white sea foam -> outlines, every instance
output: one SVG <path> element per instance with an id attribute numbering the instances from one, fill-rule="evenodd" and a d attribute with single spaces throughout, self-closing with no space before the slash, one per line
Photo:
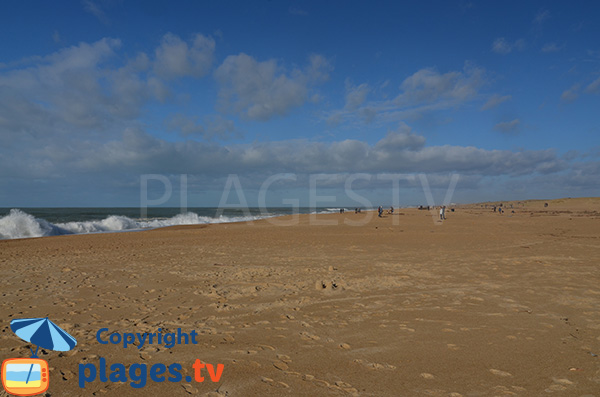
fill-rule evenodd
<path id="1" fill-rule="evenodd" d="M 37 219 L 30 215 L 17 209 L 12 209 L 9 214 L 1 218 L 0 219 L 0 239 L 8 239 L 34 237 L 38 237 L 56 234 L 60 234 L 58 230 L 50 223 L 44 220 Z"/>
<path id="2" fill-rule="evenodd" d="M 340 209 L 341 208 L 326 208 L 324 209 L 315 211 L 314 213 L 319 214 L 320 214 L 339 213 Z"/>
<path id="3" fill-rule="evenodd" d="M 196 215 L 198 214 L 191 212 L 179 214 L 170 218 L 159 219 L 137 220 L 122 215 L 111 215 L 102 220 L 60 223 L 53 224 L 43 219 L 36 218 L 18 209 L 12 209 L 8 215 L 0 218 L 0 239 L 11 239 L 37 237 L 68 234 L 77 234 L 111 232 L 130 231 L 179 225 L 185 225 L 238 222 L 250 221 L 265 218 L 265 216 L 220 216 L 216 218 Z"/>

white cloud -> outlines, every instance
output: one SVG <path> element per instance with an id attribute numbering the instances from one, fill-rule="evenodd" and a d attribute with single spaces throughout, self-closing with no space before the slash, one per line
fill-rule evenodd
<path id="1" fill-rule="evenodd" d="M 233 120 L 226 119 L 220 115 L 214 115 L 205 117 L 205 122 L 207 126 L 207 130 L 211 137 L 216 136 L 222 139 L 226 139 L 231 136 L 239 137 L 243 135 L 242 132 L 238 131 Z"/>
<path id="2" fill-rule="evenodd" d="M 127 64 L 120 68 L 115 69 L 111 73 L 107 73 L 111 89 L 110 95 L 111 99 L 106 101 L 106 106 L 110 113 L 118 118 L 132 119 L 138 116 L 143 105 L 153 97 L 164 99 L 167 95 L 165 86 L 155 78 L 144 79 L 142 75 L 149 67 L 150 62 L 146 54 L 140 53 L 137 57 L 130 60 Z"/>
<path id="3" fill-rule="evenodd" d="M 425 137 L 413 133 L 411 129 L 405 124 L 403 122 L 397 131 L 391 131 L 375 145 L 375 149 L 388 153 L 393 153 L 402 150 L 418 150 L 425 146 Z"/>
<path id="4" fill-rule="evenodd" d="M 333 70 L 333 66 L 324 56 L 317 54 L 311 54 L 309 58 L 309 65 L 305 73 L 306 77 L 309 82 L 316 83 L 320 83 L 324 82 L 328 80 L 330 75 L 329 75 Z"/>
<path id="5" fill-rule="evenodd" d="M 568 181 L 562 181 L 562 175 L 573 175 L 572 184 L 584 187 L 598 178 L 597 167 L 581 159 L 571 161 L 551 150 L 488 150 L 470 146 L 427 146 L 424 137 L 415 133 L 405 124 L 373 144 L 353 139 L 324 142 L 301 140 L 290 140 L 227 145 L 204 141 L 170 142 L 151 136 L 139 127 L 126 128 L 121 136 L 97 142 L 86 137 L 62 137 L 56 133 L 47 141 L 32 139 L 25 145 L 0 145 L 0 183 L 1 191 L 17 186 L 16 180 L 26 181 L 24 190 L 30 194 L 40 186 L 71 186 L 121 197 L 126 194 L 124 186 L 131 186 L 132 198 L 139 197 L 139 175 L 147 173 L 159 173 L 165 175 L 187 174 L 203 182 L 196 187 L 198 193 L 222 186 L 222 180 L 230 173 L 238 174 L 243 181 L 244 188 L 251 186 L 258 187 L 267 177 L 279 172 L 297 173 L 300 180 L 306 181 L 306 175 L 312 173 L 337 173 L 344 174 L 362 172 L 374 174 L 387 173 L 425 173 L 434 177 L 444 189 L 447 185 L 447 175 L 454 172 L 461 174 L 460 187 L 478 188 L 481 183 L 488 183 L 498 176 L 535 179 L 548 174 L 564 187 Z M 227 131 L 234 127 L 225 120 L 196 119 L 191 128 L 201 125 L 208 131 L 211 121 L 224 124 Z M 50 188 L 47 194 L 58 194 Z"/>
<path id="6" fill-rule="evenodd" d="M 513 119 L 515 120 L 505 122 L 501 122 L 495 125 L 494 128 L 497 131 L 507 134 L 513 134 L 517 132 L 519 127 L 521 123 L 519 119 Z"/>
<path id="7" fill-rule="evenodd" d="M 518 39 L 513 43 L 507 41 L 504 37 L 500 37 L 495 40 L 492 44 L 492 50 L 497 53 L 504 55 L 508 54 L 514 50 L 512 49 L 516 49 L 522 52 L 526 47 L 526 43 L 524 39 Z"/>
<path id="8" fill-rule="evenodd" d="M 514 48 L 515 48 L 520 51 L 524 51 L 526 48 L 527 44 L 525 40 L 523 39 L 517 39 L 514 44 Z"/>
<path id="9" fill-rule="evenodd" d="M 345 101 L 346 103 L 345 108 L 349 110 L 355 110 L 364 103 L 369 92 L 370 88 L 368 84 L 364 83 L 357 86 L 353 86 L 349 80 L 346 80 L 346 90 Z"/>
<path id="10" fill-rule="evenodd" d="M 384 100 L 367 100 L 371 95 L 378 92 L 366 84 L 355 86 L 349 83 L 346 84 L 346 100 L 344 108 L 329 111 L 324 113 L 323 118 L 329 125 L 336 126 L 343 123 L 370 123 L 374 122 L 387 123 L 398 122 L 413 118 L 417 118 L 428 112 L 436 110 L 458 107 L 476 98 L 480 90 L 487 82 L 484 69 L 475 66 L 467 61 L 462 71 L 452 71 L 441 73 L 433 68 L 426 68 L 419 70 L 404 80 L 399 88 L 400 92 L 391 100 L 386 99 L 388 95 L 383 95 Z"/>
<path id="11" fill-rule="evenodd" d="M 177 113 L 170 118 L 166 123 L 168 129 L 172 131 L 178 131 L 184 136 L 198 135 L 200 136 L 204 135 L 205 131 L 204 127 L 198 123 L 198 117 L 188 117 L 180 113 Z"/>
<path id="12" fill-rule="evenodd" d="M 180 113 L 176 113 L 169 118 L 165 124 L 168 130 L 177 132 L 186 137 L 201 137 L 209 140 L 215 137 L 222 139 L 226 139 L 233 135 L 239 135 L 235 127 L 235 123 L 231 120 L 226 119 L 219 115 L 207 116 L 203 117 L 201 122 L 199 116 L 187 116 Z"/>
<path id="13" fill-rule="evenodd" d="M 166 79 L 173 79 L 187 76 L 200 77 L 205 75 L 209 72 L 213 62 L 214 57 L 215 43 L 214 39 L 198 34 L 194 35 L 190 45 L 174 34 L 168 33 L 163 38 L 160 45 L 155 51 L 155 55 L 154 72 L 160 77 Z"/>
<path id="14" fill-rule="evenodd" d="M 233 173 L 263 177 L 274 172 L 316 173 L 325 172 L 459 172 L 463 174 L 487 176 L 500 175 L 520 175 L 561 170 L 565 167 L 565 160 L 559 159 L 553 150 L 524 151 L 488 150 L 473 147 L 453 146 L 425 146 L 425 139 L 405 128 L 390 133 L 374 145 L 356 140 L 345 140 L 328 143 L 292 140 L 223 146 L 204 142 L 168 142 L 151 136 L 137 128 L 126 129 L 121 140 L 115 140 L 99 145 L 84 141 L 79 141 L 67 146 L 54 146 L 43 152 L 38 151 L 35 164 L 28 164 L 14 171 L 21 176 L 49 177 L 53 175 L 88 173 L 113 174 L 166 173 L 178 174 L 185 173 L 211 176 L 217 178 Z M 23 153 L 23 157 L 31 158 L 31 153 Z"/>
<path id="15" fill-rule="evenodd" d="M 311 56 L 309 65 L 305 70 L 295 69 L 289 73 L 273 59 L 260 62 L 248 55 L 242 54 L 228 56 L 215 72 L 215 76 L 221 87 L 219 93 L 220 109 L 225 112 L 238 113 L 249 119 L 266 121 L 275 116 L 282 116 L 288 113 L 291 109 L 301 106 L 307 101 L 309 89 L 312 85 L 327 78 L 330 67 L 329 63 L 323 57 L 316 55 Z"/>
<path id="16" fill-rule="evenodd" d="M 499 105 L 504 102 L 508 101 L 513 97 L 509 96 L 511 95 L 501 96 L 497 94 L 493 94 L 488 100 L 481 108 L 481 110 L 488 110 L 493 108 Z"/>
<path id="17" fill-rule="evenodd" d="M 327 124 L 333 127 L 338 126 L 342 121 L 344 116 L 342 112 L 337 111 L 328 115 L 326 119 Z"/>
<path id="18" fill-rule="evenodd" d="M 545 53 L 550 53 L 557 52 L 563 49 L 563 46 L 560 46 L 553 42 L 549 42 L 551 43 L 547 43 L 542 47 L 541 51 Z"/>
<path id="19" fill-rule="evenodd" d="M 512 50 L 512 45 L 507 42 L 505 38 L 498 38 L 493 42 L 492 47 L 493 51 L 500 54 L 507 54 L 511 52 Z"/>
<path id="20" fill-rule="evenodd" d="M 150 101 L 169 99 L 170 79 L 185 76 L 202 76 L 210 72 L 214 50 L 213 40 L 197 34 L 189 43 L 173 35 L 166 35 L 156 52 L 138 54 L 126 59 L 120 53 L 121 41 L 108 38 L 63 49 L 47 56 L 29 58 L 0 69 L 0 183 L 3 192 L 16 179 L 55 186 L 53 182 L 69 185 L 76 180 L 95 181 L 97 177 L 107 181 L 103 188 L 120 192 L 115 180 L 134 186 L 142 173 L 201 174 L 209 183 L 230 173 L 237 173 L 254 180 L 275 172 L 368 172 L 379 173 L 412 172 L 442 173 L 459 172 L 474 181 L 490 176 L 535 175 L 573 169 L 568 160 L 558 158 L 552 150 L 509 151 L 460 146 L 426 146 L 425 138 L 403 124 L 376 142 L 348 139 L 331 142 L 296 140 L 242 144 L 218 144 L 210 138 L 226 139 L 239 133 L 234 122 L 219 115 L 175 114 L 165 125 L 188 138 L 185 142 L 172 142 L 154 137 L 142 129 L 139 116 Z M 224 109 L 254 120 L 264 120 L 287 113 L 319 94 L 315 92 L 316 85 L 327 80 L 333 67 L 323 56 L 313 55 L 303 67 L 285 68 L 276 60 L 259 61 L 245 54 L 225 58 L 214 75 L 219 85 L 220 104 Z M 344 107 L 329 114 L 329 119 L 333 124 L 355 119 L 368 122 L 395 121 L 432 110 L 458 107 L 478 99 L 487 79 L 484 70 L 467 64 L 463 70 L 440 71 L 430 68 L 418 70 L 403 81 L 393 100 L 373 100 L 378 91 L 367 84 L 348 85 Z M 509 98 L 495 95 L 484 106 L 496 106 Z M 598 92 L 600 83 L 597 79 L 586 88 L 586 92 Z M 582 168 L 577 171 L 584 174 L 594 167 Z"/>
<path id="21" fill-rule="evenodd" d="M 551 15 L 549 11 L 545 9 L 541 9 L 535 16 L 533 22 L 535 24 L 540 25 L 542 24 L 551 17 Z"/>
<path id="22" fill-rule="evenodd" d="M 360 109 L 359 114 L 363 117 L 366 124 L 370 124 L 374 121 L 377 114 L 377 112 L 375 109 L 368 107 L 364 107 Z"/>
<path id="23" fill-rule="evenodd" d="M 580 84 L 575 84 L 561 94 L 561 100 L 564 102 L 572 102 L 576 100 L 579 96 L 580 86 L 581 88 Z"/>
<path id="24" fill-rule="evenodd" d="M 169 78 L 184 74 L 199 75 L 208 72 L 215 43 L 201 35 L 196 35 L 190 47 L 173 35 L 167 35 L 157 50 L 158 58 L 153 59 L 143 52 L 126 60 L 119 67 L 121 40 L 107 38 L 91 43 L 85 43 L 61 49 L 49 55 L 31 57 L 12 64 L 0 70 L 0 125 L 0 142 L 10 136 L 15 144 L 34 138 L 43 142 L 68 136 L 86 135 L 95 139 L 117 133 L 129 124 L 135 123 L 145 105 L 154 100 L 163 102 L 169 98 L 170 91 L 166 81 L 152 72 L 156 68 L 162 76 Z M 164 64 L 164 57 L 170 53 L 177 55 L 170 63 Z"/>
<path id="25" fill-rule="evenodd" d="M 473 98 L 477 94 L 478 90 L 485 82 L 483 69 L 467 65 L 463 72 L 455 71 L 442 74 L 432 68 L 428 68 L 422 69 L 405 79 L 401 85 L 402 93 L 396 97 L 395 102 L 404 106 L 414 106 L 420 104 L 430 104 L 437 103 L 446 106 L 462 103 Z"/>
<path id="26" fill-rule="evenodd" d="M 600 92 L 600 78 L 598 78 L 587 86 L 586 89 L 586 93 L 599 94 Z"/>
<path id="27" fill-rule="evenodd" d="M 82 0 L 82 5 L 84 6 L 84 10 L 90 13 L 95 16 L 99 20 L 104 23 L 107 23 L 107 19 L 105 13 L 98 4 L 91 0 Z"/>
<path id="28" fill-rule="evenodd" d="M 29 112 L 43 116 L 46 121 L 54 125 L 65 122 L 78 127 L 97 127 L 105 123 L 105 116 L 110 115 L 109 106 L 110 102 L 100 80 L 105 76 L 102 67 L 103 63 L 112 58 L 121 44 L 119 40 L 111 39 L 103 39 L 92 44 L 84 43 L 58 51 L 48 56 L 35 58 L 33 65 L 13 69 L 0 74 L 0 83 L 4 88 L 0 94 L 0 102 L 9 102 L 4 105 L 11 108 L 13 112 L 3 112 L 5 117 L 18 124 L 34 127 Z M 37 128 L 44 130 L 48 125 L 40 124 Z"/>

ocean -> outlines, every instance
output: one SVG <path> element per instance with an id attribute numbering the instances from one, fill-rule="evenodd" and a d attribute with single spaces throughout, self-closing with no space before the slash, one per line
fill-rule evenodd
<path id="1" fill-rule="evenodd" d="M 0 239 L 10 239 L 40 237 L 56 235 L 136 231 L 178 225 L 187 225 L 236 222 L 242 222 L 293 214 L 294 208 L 223 208 L 189 208 L 184 212 L 179 208 L 156 208 L 146 208 L 146 215 L 142 218 L 142 209 L 136 208 L 0 208 Z M 296 213 L 331 213 L 338 212 L 340 208 L 298 208 Z"/>

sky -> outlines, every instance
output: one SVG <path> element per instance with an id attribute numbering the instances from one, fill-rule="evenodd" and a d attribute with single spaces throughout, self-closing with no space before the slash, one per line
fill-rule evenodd
<path id="1" fill-rule="evenodd" d="M 374 204 L 425 205 L 424 179 L 438 204 L 458 177 L 451 199 L 458 202 L 592 196 L 600 196 L 600 3 L 593 1 L 505 1 L 501 2 L 439 1 L 157 1 L 87 0 L 63 2 L 34 1 L 0 2 L 0 207 L 87 207 L 138 206 L 144 203 L 196 207 L 243 203 L 254 206 L 263 202 L 271 206 L 283 206 L 290 200 L 320 206 Z"/>

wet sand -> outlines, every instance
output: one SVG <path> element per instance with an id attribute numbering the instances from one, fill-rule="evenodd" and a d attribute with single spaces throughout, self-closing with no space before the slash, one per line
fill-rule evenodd
<path id="1" fill-rule="evenodd" d="M 380 219 L 372 213 L 287 217 L 248 223 L 166 228 L 143 232 L 66 236 L 0 241 L 0 358 L 29 357 L 29 345 L 12 333 L 8 324 L 12 318 L 48 317 L 79 340 L 75 349 L 65 353 L 43 350 L 39 357 L 50 362 L 50 396 L 104 395 L 109 396 L 147 395 L 272 396 L 290 395 L 439 396 L 479 396 L 600 395 L 600 198 L 503 203 L 506 209 L 502 216 L 483 204 L 456 207 L 442 224 L 435 213 L 406 208 Z M 141 389 L 133 389 L 129 383 L 91 381 L 82 390 L 78 384 L 80 362 L 98 365 L 102 356 L 108 364 L 182 364 L 182 382 L 151 382 Z M 162 345 L 130 346 L 98 344 L 95 333 L 103 327 L 118 333 L 197 331 L 199 344 L 177 345 L 169 349 Z M 188 382 L 194 360 L 225 365 L 220 381 Z M 273 225 L 287 221 L 293 226 Z"/>

